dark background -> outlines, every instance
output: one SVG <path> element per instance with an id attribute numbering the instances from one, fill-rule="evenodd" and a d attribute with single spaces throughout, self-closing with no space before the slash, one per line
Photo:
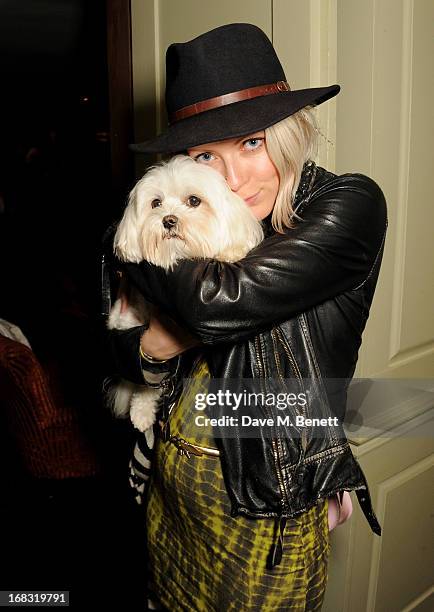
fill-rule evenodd
<path id="1" fill-rule="evenodd" d="M 40 481 L 20 468 L 20 457 L 9 434 L 4 410 L 0 416 L 1 458 L 1 501 L 0 530 L 2 556 L 1 589 L 70 589 L 72 606 L 83 610 L 84 602 L 121 604 L 124 610 L 143 609 L 144 578 L 142 517 L 135 507 L 127 485 L 127 467 L 133 436 L 129 423 L 114 422 L 101 403 L 100 386 L 107 366 L 103 349 L 104 321 L 100 315 L 100 266 L 102 234 L 111 222 L 119 217 L 132 182 L 132 159 L 125 144 L 132 141 L 132 127 L 129 1 L 119 0 L 0 0 L 0 317 L 20 326 L 64 402 L 77 407 L 84 435 L 92 437 L 102 470 L 93 478 Z M 122 83 L 113 77 L 122 73 Z"/>
<path id="2" fill-rule="evenodd" d="M 97 296 L 98 260 L 102 233 L 123 206 L 112 191 L 109 131 L 109 112 L 106 36 L 106 6 L 103 0 L 88 2 L 81 0 L 21 0 L 0 2 L 0 64 L 2 88 L 1 105 L 1 158 L 0 167 L 2 270 L 3 283 L 1 316 L 19 324 L 36 350 L 45 349 L 52 320 L 66 304 L 84 316 L 98 311 Z"/>

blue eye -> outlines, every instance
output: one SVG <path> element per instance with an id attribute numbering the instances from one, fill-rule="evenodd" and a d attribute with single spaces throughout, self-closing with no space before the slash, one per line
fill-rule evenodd
<path id="1" fill-rule="evenodd" d="M 211 161 L 213 157 L 211 153 L 206 152 L 196 155 L 195 158 L 195 160 L 201 162 L 207 162 Z"/>
<path id="2" fill-rule="evenodd" d="M 259 137 L 257 138 L 252 138 L 247 140 L 243 142 L 243 145 L 249 150 L 254 150 L 259 148 L 262 144 L 264 139 Z"/>

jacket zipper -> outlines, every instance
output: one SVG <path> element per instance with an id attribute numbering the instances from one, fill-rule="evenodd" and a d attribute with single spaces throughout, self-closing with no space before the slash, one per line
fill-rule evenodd
<path id="1" fill-rule="evenodd" d="M 277 477 L 281 494 L 282 502 L 282 511 L 289 510 L 289 501 L 288 496 L 282 475 L 283 472 L 279 453 L 283 452 L 281 446 L 277 443 L 281 442 L 276 434 L 276 438 L 272 438 L 272 448 Z M 255 341 L 256 356 L 260 377 L 260 379 L 265 380 L 265 368 L 261 359 L 262 351 L 259 338 L 257 335 Z M 268 416 L 272 419 L 272 414 L 268 412 L 267 408 L 264 406 Z"/>
<path id="2" fill-rule="evenodd" d="M 309 346 L 316 373 L 319 379 L 322 379 L 322 377 L 310 336 L 307 320 L 304 313 L 300 315 L 300 323 L 303 334 Z M 335 435 L 334 431 L 329 426 L 328 432 L 331 438 L 335 444 L 339 444 L 340 442 Z"/>
<path id="3" fill-rule="evenodd" d="M 283 513 L 289 512 L 289 500 L 283 477 L 283 471 L 281 459 L 283 452 L 281 441 L 275 429 L 275 436 L 272 440 L 272 448 L 274 459 L 276 473 L 281 494 L 282 512 L 280 516 L 276 518 L 276 537 L 273 541 L 267 557 L 267 567 L 272 570 L 276 566 L 280 564 L 283 555 L 284 541 L 284 531 L 287 520 Z M 261 360 L 262 351 L 259 338 L 256 336 L 255 341 L 258 365 L 263 375 L 262 380 L 265 380 L 265 369 L 264 364 Z"/>
<path id="4" fill-rule="evenodd" d="M 299 382 L 302 389 L 304 388 L 302 382 L 302 377 L 294 356 L 290 347 L 283 336 L 282 331 L 278 328 L 274 328 L 271 333 L 274 344 L 277 338 L 283 347 L 297 379 Z M 299 464 L 305 453 L 307 448 L 307 433 L 305 427 L 301 427 L 301 446 L 302 456 L 300 457 Z M 278 355 L 275 353 L 277 369 L 280 377 L 283 383 L 283 378 L 280 369 L 280 363 L 278 359 Z M 306 418 L 307 414 L 303 408 L 299 408 L 303 417 Z"/>

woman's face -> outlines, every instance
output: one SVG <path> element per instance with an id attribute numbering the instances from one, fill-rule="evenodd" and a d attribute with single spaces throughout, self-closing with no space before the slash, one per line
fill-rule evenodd
<path id="1" fill-rule="evenodd" d="M 264 130 L 250 135 L 201 145 L 188 150 L 188 155 L 193 158 L 199 163 L 209 165 L 223 175 L 232 191 L 241 197 L 251 209 L 256 218 L 261 220 L 267 217 L 274 207 L 279 187 L 279 176 L 276 168 L 269 157 L 266 146 Z"/>

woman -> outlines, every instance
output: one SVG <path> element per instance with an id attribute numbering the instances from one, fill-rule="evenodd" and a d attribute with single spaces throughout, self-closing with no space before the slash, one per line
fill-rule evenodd
<path id="1" fill-rule="evenodd" d="M 157 442 L 147 512 L 150 585 L 162 605 L 171 610 L 320 610 L 325 591 L 328 551 L 327 498 L 353 489 L 374 533 L 382 533 L 373 511 L 366 480 L 349 447 L 340 422 L 345 412 L 346 390 L 354 370 L 381 263 L 387 220 L 383 193 L 371 179 L 357 174 L 338 177 L 311 162 L 316 132 L 308 107 L 324 102 L 340 92 L 338 86 L 291 91 L 271 43 L 262 31 L 249 24 L 230 24 L 211 31 L 187 43 L 170 45 L 167 54 L 166 102 L 170 124 L 168 131 L 154 140 L 134 146 L 136 151 L 168 153 L 184 152 L 222 173 L 232 190 L 242 197 L 264 225 L 266 239 L 240 262 L 231 265 L 208 260 L 181 261 L 170 273 L 146 263 L 123 265 L 127 277 L 157 306 L 148 328 L 110 332 L 111 350 L 118 374 L 137 383 L 159 380 L 167 395 L 163 412 L 164 439 Z M 221 426 L 200 430 L 192 428 L 195 393 L 207 390 L 209 378 L 225 388 L 229 381 L 255 381 L 264 389 L 272 389 L 274 382 L 294 381 L 309 393 L 305 416 L 338 417 L 339 424 L 322 428 L 319 435 L 304 427 L 298 437 L 289 427 L 262 430 L 254 437 L 247 437 L 236 424 L 229 438 Z M 276 417 L 276 408 L 258 407 L 259 414 Z"/>

